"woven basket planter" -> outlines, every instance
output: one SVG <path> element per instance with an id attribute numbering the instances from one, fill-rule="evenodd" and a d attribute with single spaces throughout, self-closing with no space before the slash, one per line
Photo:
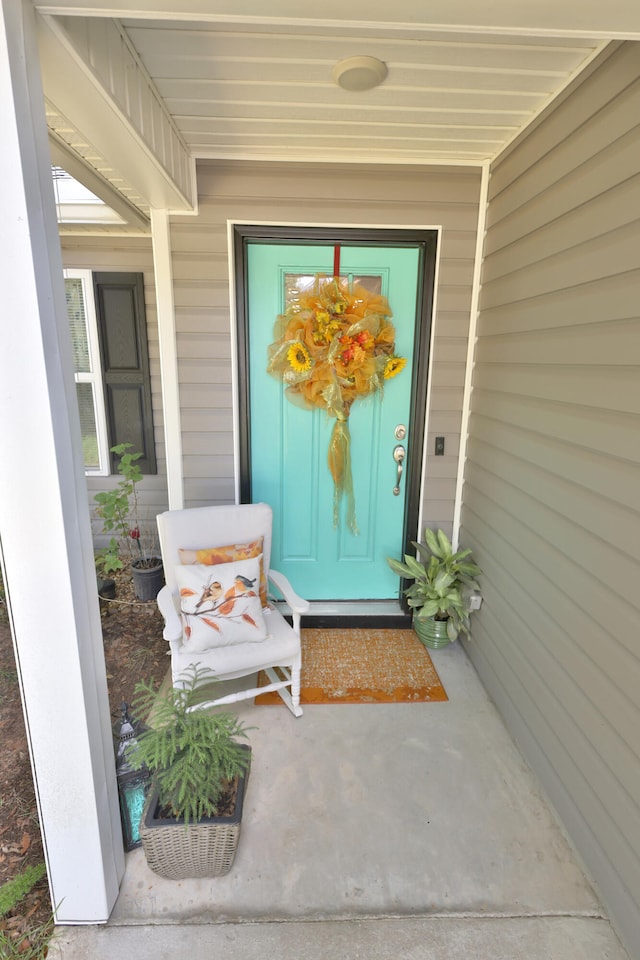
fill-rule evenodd
<path id="1" fill-rule="evenodd" d="M 413 627 L 421 642 L 430 649 L 439 649 L 449 645 L 451 641 L 447 633 L 447 621 L 436 620 L 432 618 L 421 619 L 414 616 L 413 621 Z"/>
<path id="2" fill-rule="evenodd" d="M 157 790 L 153 787 L 146 802 L 140 826 L 140 835 L 147 864 L 152 871 L 163 878 L 176 880 L 190 878 L 217 877 L 227 874 L 231 870 L 239 840 L 244 797 L 249 771 L 248 766 L 246 773 L 239 778 L 235 809 L 231 816 L 207 818 L 185 826 L 182 820 L 157 818 L 158 799 Z M 250 753 L 250 747 L 242 745 L 244 749 Z"/>

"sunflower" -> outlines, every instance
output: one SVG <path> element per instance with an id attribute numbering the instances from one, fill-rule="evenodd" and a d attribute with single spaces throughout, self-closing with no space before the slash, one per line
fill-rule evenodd
<path id="1" fill-rule="evenodd" d="M 301 342 L 296 342 L 290 346 L 287 352 L 287 360 L 295 372 L 299 373 L 303 373 L 310 369 L 312 364 L 311 356 L 305 346 Z"/>
<path id="2" fill-rule="evenodd" d="M 405 358 L 392 355 L 387 360 L 384 367 L 383 375 L 384 379 L 389 379 L 394 377 L 403 370 L 408 360 Z"/>

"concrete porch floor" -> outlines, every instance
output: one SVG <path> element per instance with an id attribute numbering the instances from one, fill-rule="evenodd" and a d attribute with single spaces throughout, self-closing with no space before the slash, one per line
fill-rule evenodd
<path id="1" fill-rule="evenodd" d="M 59 928 L 49 954 L 55 960 L 94 960 L 187 958 L 201 960 L 223 953 L 225 960 L 264 958 L 410 958 L 414 960 L 451 960 L 462 957 L 503 960 L 629 960 L 532 775 L 503 726 L 459 643 L 431 655 L 450 699 L 447 703 L 310 706 L 298 721 L 284 708 L 237 704 L 237 713 L 250 725 L 253 756 L 238 853 L 230 875 L 212 880 L 165 881 L 148 870 L 141 849 L 129 854 L 119 897 L 107 926 Z"/>

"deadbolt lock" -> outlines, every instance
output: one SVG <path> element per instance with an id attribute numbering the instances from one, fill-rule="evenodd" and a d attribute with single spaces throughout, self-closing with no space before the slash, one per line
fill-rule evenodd
<path id="1" fill-rule="evenodd" d="M 407 430 L 406 432 L 406 427 L 404 424 L 400 424 L 395 427 L 394 435 L 397 440 L 403 440 L 406 436 Z"/>

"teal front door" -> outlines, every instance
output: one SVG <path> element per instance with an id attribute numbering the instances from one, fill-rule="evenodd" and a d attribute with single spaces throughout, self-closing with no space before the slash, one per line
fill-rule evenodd
<path id="1" fill-rule="evenodd" d="M 426 395 L 415 397 L 417 386 L 425 380 L 417 376 L 415 349 L 417 332 L 424 334 L 424 251 L 420 243 L 402 245 L 260 242 L 246 243 L 245 286 L 248 426 L 247 451 L 250 500 L 269 502 L 274 510 L 272 565 L 290 579 L 297 592 L 313 601 L 397 599 L 399 582 L 386 563 L 386 557 L 403 554 L 407 526 L 412 527 L 408 511 L 411 476 L 414 487 L 421 471 L 423 418 L 415 413 L 418 404 L 424 407 Z M 348 495 L 336 500 L 334 475 L 329 467 L 329 449 L 335 435 L 335 404 L 314 406 L 285 390 L 287 383 L 267 371 L 281 329 L 273 331 L 275 322 L 302 291 L 313 289 L 319 275 L 332 278 L 337 262 L 345 291 L 366 290 L 365 296 L 387 298 L 396 340 L 390 356 L 403 358 L 407 364 L 392 362 L 387 374 L 402 366 L 396 375 L 379 378 L 383 388 L 355 398 L 349 405 L 348 425 L 355 523 L 350 515 Z M 313 361 L 305 350 L 289 364 L 283 354 L 287 374 L 295 376 Z M 422 335 L 422 355 L 426 362 L 425 339 Z"/>

